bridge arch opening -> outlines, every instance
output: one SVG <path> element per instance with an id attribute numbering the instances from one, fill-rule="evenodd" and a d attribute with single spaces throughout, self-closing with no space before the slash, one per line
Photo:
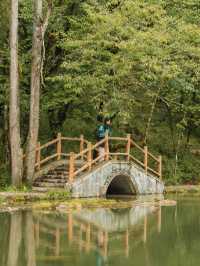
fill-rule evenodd
<path id="1" fill-rule="evenodd" d="M 136 190 L 130 177 L 128 176 L 117 175 L 117 176 L 113 178 L 108 187 L 106 192 L 106 196 L 121 195 L 136 195 Z"/>

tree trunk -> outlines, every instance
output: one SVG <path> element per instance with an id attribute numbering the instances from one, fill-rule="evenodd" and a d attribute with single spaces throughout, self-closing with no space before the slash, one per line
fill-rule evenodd
<path id="1" fill-rule="evenodd" d="M 174 154 L 176 151 L 175 135 L 174 130 L 174 124 L 173 117 L 169 103 L 162 97 L 160 97 L 161 102 L 163 103 L 166 109 L 167 116 L 168 120 L 169 126 L 171 137 L 172 145 Z"/>
<path id="2" fill-rule="evenodd" d="M 18 264 L 19 250 L 21 242 L 22 236 L 22 230 L 21 225 L 22 221 L 21 212 L 15 212 L 11 214 L 10 233 L 9 241 L 8 260 L 7 266 L 17 266 Z M 16 0 L 12 0 L 14 1 Z"/>
<path id="3" fill-rule="evenodd" d="M 22 179 L 22 161 L 23 163 L 21 146 L 20 131 L 20 119 L 19 96 L 19 90 L 18 85 L 19 87 L 18 70 L 18 0 L 11 0 L 11 8 L 10 39 L 10 99 L 9 122 L 9 134 L 10 138 L 11 160 L 12 184 L 16 186 L 20 186 Z"/>
<path id="4" fill-rule="evenodd" d="M 149 132 L 153 116 L 154 112 L 157 102 L 158 98 L 160 93 L 161 87 L 159 87 L 158 91 L 155 96 L 151 107 L 150 115 L 149 115 L 145 131 L 145 134 L 143 143 L 146 145 L 147 145 L 148 138 L 149 136 Z"/>
<path id="5" fill-rule="evenodd" d="M 33 215 L 31 211 L 28 211 L 25 216 L 26 218 L 25 236 L 26 250 L 27 266 L 36 266 L 36 264 L 35 243 L 34 230 Z"/>
<path id="6" fill-rule="evenodd" d="M 42 0 L 34 0 L 34 22 L 32 52 L 32 56 L 31 79 L 31 89 L 30 106 L 29 125 L 29 129 L 27 145 L 26 156 L 26 177 L 29 184 L 32 184 L 33 174 L 34 176 L 35 154 L 36 156 L 35 150 L 37 145 L 39 126 L 39 116 L 40 94 L 40 84 L 41 74 L 42 52 L 43 41 L 42 14 Z"/>
<path id="7" fill-rule="evenodd" d="M 7 104 L 5 104 L 4 109 L 4 138 L 3 142 L 5 155 L 4 157 L 5 159 L 5 164 L 8 165 L 8 164 L 11 160 L 10 159 L 9 139 L 9 124 L 8 120 L 9 122 L 8 108 Z"/>

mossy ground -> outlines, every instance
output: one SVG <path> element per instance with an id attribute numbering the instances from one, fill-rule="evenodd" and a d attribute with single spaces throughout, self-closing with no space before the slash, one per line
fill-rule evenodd
<path id="1" fill-rule="evenodd" d="M 56 191 L 44 193 L 27 192 L 15 191 L 3 192 L 0 192 L 0 209 L 1 211 L 14 209 L 19 208 L 19 209 L 23 208 L 44 209 L 54 209 L 64 210 L 71 209 L 92 208 L 96 208 L 100 207 L 107 208 L 126 208 L 131 207 L 135 204 L 144 204 L 144 202 L 135 200 L 133 204 L 133 199 L 129 200 L 117 199 L 95 198 L 83 199 L 71 199 L 70 194 L 64 191 Z M 200 197 L 200 185 L 186 185 L 184 186 L 166 186 L 165 189 L 166 197 L 176 194 L 183 196 L 191 196 Z M 150 202 L 153 203 L 158 201 L 155 199 Z"/>
<path id="2" fill-rule="evenodd" d="M 77 209 L 85 207 L 90 208 L 95 208 L 99 207 L 110 208 L 131 207 L 132 204 L 131 201 L 127 201 L 115 199 L 95 198 L 85 199 L 72 199 L 69 193 L 65 192 L 55 191 L 53 192 L 44 193 L 18 192 L 4 192 L 0 193 L 0 209 L 5 209 L 9 207 L 14 208 L 18 207 L 19 208 L 24 207 L 36 209 L 55 209 L 59 207 L 67 209 L 67 208 L 72 209 L 72 208 Z"/>

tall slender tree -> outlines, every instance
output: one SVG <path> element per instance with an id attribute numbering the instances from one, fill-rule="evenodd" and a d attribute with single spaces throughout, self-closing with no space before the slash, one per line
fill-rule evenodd
<path id="1" fill-rule="evenodd" d="M 26 165 L 26 169 L 27 181 L 31 184 L 34 171 L 35 154 L 35 150 L 37 143 L 38 138 L 39 122 L 39 113 L 40 91 L 40 75 L 41 71 L 42 53 L 42 47 L 43 43 L 42 38 L 42 10 L 43 0 L 34 0 L 34 18 L 33 31 L 32 52 L 32 56 L 31 79 L 31 91 L 30 104 L 29 125 L 29 129 L 27 146 L 26 155 L 27 153 Z"/>
<path id="2" fill-rule="evenodd" d="M 12 182 L 13 185 L 18 186 L 21 184 L 22 178 L 22 161 L 23 163 L 22 154 L 21 144 L 20 131 L 20 118 L 19 95 L 19 88 L 18 65 L 18 0 L 11 0 L 10 26 L 10 97 L 9 120 L 9 132 L 10 138 L 11 160 Z"/>
<path id="3" fill-rule="evenodd" d="M 32 56 L 31 79 L 31 91 L 30 104 L 29 125 L 29 129 L 27 145 L 26 154 L 26 177 L 29 184 L 31 184 L 34 173 L 35 158 L 36 154 L 35 151 L 37 146 L 39 126 L 40 97 L 40 89 L 41 83 L 42 71 L 44 52 L 44 37 L 48 23 L 49 18 L 52 8 L 52 0 L 48 0 L 48 5 L 47 12 L 45 18 L 43 18 L 43 0 L 34 0 L 34 18 L 33 31 L 32 52 Z"/>

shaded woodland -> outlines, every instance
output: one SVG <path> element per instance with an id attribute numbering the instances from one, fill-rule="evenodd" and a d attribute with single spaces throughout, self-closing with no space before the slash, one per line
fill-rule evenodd
<path id="1" fill-rule="evenodd" d="M 0 165 L 0 185 L 4 186 L 11 183 L 18 186 L 23 178 L 30 184 L 34 170 L 34 148 L 39 140 L 43 143 L 56 136 L 59 131 L 66 136 L 78 136 L 82 134 L 89 140 L 94 141 L 98 114 L 108 115 L 117 114 L 113 122 L 113 135 L 123 135 L 130 133 L 139 144 L 149 146 L 154 152 L 163 156 L 163 175 L 166 181 L 173 184 L 180 183 L 198 183 L 200 178 L 199 170 L 200 144 L 200 41 L 199 15 L 200 5 L 199 0 L 57 0 L 27 0 L 11 1 L 5 0 L 0 2 Z M 23 153 L 27 153 L 27 160 L 23 163 L 21 158 Z M 11 5 L 18 2 L 18 9 Z M 14 29 L 12 25 L 16 27 L 16 20 L 19 27 Z M 11 149 L 17 145 L 17 151 Z M 13 95 L 13 88 L 17 89 Z"/>

